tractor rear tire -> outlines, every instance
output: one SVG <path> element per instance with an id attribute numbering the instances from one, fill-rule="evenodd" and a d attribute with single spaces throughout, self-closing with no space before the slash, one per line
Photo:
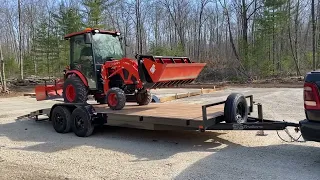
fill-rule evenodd
<path id="1" fill-rule="evenodd" d="M 138 92 L 136 95 L 136 100 L 138 104 L 138 105 L 142 106 L 143 105 L 148 105 L 152 100 L 152 96 L 150 91 L 145 91 L 144 93 Z"/>
<path id="2" fill-rule="evenodd" d="M 92 123 L 91 117 L 87 110 L 83 107 L 78 107 L 73 111 L 71 115 L 72 129 L 75 134 L 79 137 L 86 137 L 90 136 L 93 132 L 94 130 L 94 126 Z"/>
<path id="3" fill-rule="evenodd" d="M 71 128 L 71 114 L 69 110 L 65 107 L 61 106 L 56 106 L 52 111 L 50 119 L 51 119 L 53 127 L 54 128 L 56 132 L 61 133 L 66 133 L 70 132 Z"/>
<path id="4" fill-rule="evenodd" d="M 248 114 L 248 107 L 247 102 L 244 96 L 244 95 L 237 93 L 231 93 L 227 98 L 224 109 L 224 118 L 227 124 L 228 123 L 243 123 L 247 122 Z"/>
<path id="5" fill-rule="evenodd" d="M 115 87 L 109 89 L 106 96 L 107 100 L 107 103 L 109 107 L 113 110 L 120 110 L 124 108 L 126 101 L 126 96 L 123 90 L 119 88 Z"/>
<path id="6" fill-rule="evenodd" d="M 88 92 L 87 88 L 80 78 L 76 76 L 72 76 L 72 77 L 67 78 L 65 82 L 64 81 L 63 94 L 64 102 L 71 103 L 85 103 L 87 100 L 88 96 Z"/>

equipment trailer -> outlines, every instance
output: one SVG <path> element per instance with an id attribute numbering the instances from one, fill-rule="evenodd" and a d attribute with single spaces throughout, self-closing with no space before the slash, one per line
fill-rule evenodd
<path id="1" fill-rule="evenodd" d="M 202 105 L 171 103 L 153 103 L 146 106 L 139 106 L 135 104 L 128 104 L 124 109 L 117 111 L 112 110 L 106 105 L 101 104 L 65 103 L 59 103 L 54 105 L 50 108 L 38 110 L 22 117 L 36 118 L 34 119 L 39 122 L 38 115 L 46 115 L 52 123 L 55 130 L 59 133 L 66 133 L 73 131 L 77 136 L 84 137 L 91 135 L 96 125 L 105 125 L 126 127 L 153 130 L 198 130 L 201 132 L 208 130 L 284 130 L 287 126 L 292 126 L 299 130 L 299 124 L 293 123 L 268 120 L 263 119 L 262 112 L 262 105 L 257 103 L 258 111 L 258 118 L 248 116 L 253 110 L 254 103 L 252 95 L 247 96 L 237 93 L 233 93 L 228 96 L 227 100 L 211 104 Z"/>

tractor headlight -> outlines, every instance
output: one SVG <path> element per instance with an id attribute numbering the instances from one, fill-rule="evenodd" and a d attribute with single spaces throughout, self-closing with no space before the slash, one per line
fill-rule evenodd
<path id="1" fill-rule="evenodd" d="M 117 32 L 116 35 L 119 36 L 122 34 L 119 32 Z"/>
<path id="2" fill-rule="evenodd" d="M 97 30 L 94 30 L 95 33 L 99 33 L 99 30 L 95 29 Z"/>

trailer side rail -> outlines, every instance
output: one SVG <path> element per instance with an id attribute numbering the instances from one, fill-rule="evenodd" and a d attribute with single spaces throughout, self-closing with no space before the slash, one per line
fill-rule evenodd
<path id="1" fill-rule="evenodd" d="M 223 121 L 223 116 L 216 117 L 212 118 L 208 118 L 207 112 L 207 108 L 210 107 L 220 105 L 225 103 L 227 101 L 221 101 L 219 102 L 203 105 L 202 108 L 203 126 L 198 128 L 203 129 L 208 129 L 208 128 L 213 126 Z M 253 95 L 248 95 L 244 97 L 247 98 L 245 99 L 249 98 L 248 115 L 250 115 L 253 110 L 253 103 L 254 105 L 253 99 Z"/>

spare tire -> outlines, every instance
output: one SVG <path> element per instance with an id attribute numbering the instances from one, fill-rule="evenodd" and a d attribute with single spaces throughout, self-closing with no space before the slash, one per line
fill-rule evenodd
<path id="1" fill-rule="evenodd" d="M 224 118 L 227 124 L 228 123 L 243 123 L 247 122 L 248 114 L 248 107 L 247 102 L 244 96 L 244 95 L 237 93 L 233 93 L 229 95 L 225 103 L 224 110 Z"/>

